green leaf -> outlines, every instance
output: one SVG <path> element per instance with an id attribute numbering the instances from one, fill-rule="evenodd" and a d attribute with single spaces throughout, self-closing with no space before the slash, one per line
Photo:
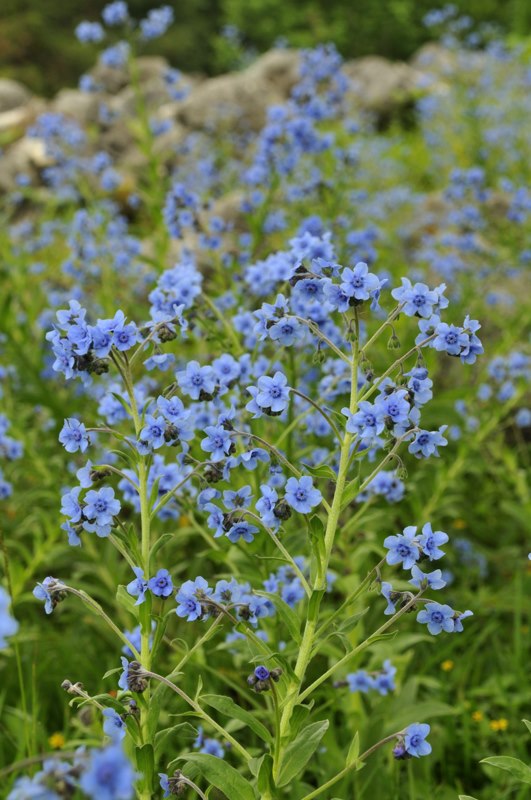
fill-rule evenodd
<path id="1" fill-rule="evenodd" d="M 477 799 L 473 797 L 468 795 L 460 795 L 458 796 L 459 800 L 475 800 Z"/>
<path id="2" fill-rule="evenodd" d="M 444 703 L 433 701 L 429 701 L 415 704 L 414 711 L 409 707 L 402 709 L 397 709 L 397 712 L 392 714 L 392 722 L 385 728 L 384 733 L 386 734 L 392 730 L 399 730 L 406 727 L 413 722 L 422 722 L 437 717 L 455 715 L 461 713 L 459 709 Z"/>
<path id="3" fill-rule="evenodd" d="M 116 600 L 119 605 L 130 613 L 137 619 L 139 615 L 138 612 L 138 606 L 135 606 L 135 598 L 127 593 L 125 586 L 119 584 L 116 594 Z"/>
<path id="4" fill-rule="evenodd" d="M 357 760 L 359 753 L 360 746 L 359 737 L 359 732 L 356 732 L 354 737 L 349 748 L 346 761 L 346 766 L 350 766 Z"/>
<path id="5" fill-rule="evenodd" d="M 263 593 L 270 597 L 280 618 L 287 628 L 291 638 L 293 640 L 298 644 L 301 642 L 300 621 L 296 612 L 284 601 L 277 594 L 269 593 Z"/>
<path id="6" fill-rule="evenodd" d="M 165 743 L 166 739 L 171 735 L 174 736 L 179 731 L 186 736 L 190 737 L 192 740 L 196 738 L 197 734 L 197 729 L 188 722 L 182 722 L 158 732 L 155 735 L 155 752 L 159 751 Z"/>
<path id="7" fill-rule="evenodd" d="M 344 489 L 343 494 L 341 500 L 341 510 L 345 509 L 352 502 L 359 492 L 360 481 L 358 477 L 348 483 Z"/>
<path id="8" fill-rule="evenodd" d="M 218 695 L 207 694 L 200 697 L 201 701 L 214 708 L 222 714 L 229 717 L 234 718 L 242 722 L 252 730 L 260 739 L 269 744 L 272 742 L 272 736 L 265 726 L 252 714 L 238 705 L 230 697 Z"/>
<path id="9" fill-rule="evenodd" d="M 187 764 L 195 765 L 208 782 L 223 792 L 229 800 L 256 800 L 254 791 L 248 782 L 231 766 L 224 760 L 208 754 L 194 753 L 179 758 L 187 762 L 182 770 L 187 774 Z"/>
<path id="10" fill-rule="evenodd" d="M 150 563 L 150 574 L 155 571 L 154 569 L 155 557 L 161 548 L 170 540 L 174 539 L 174 534 L 169 533 L 165 533 L 158 539 L 152 547 L 150 553 L 149 559 Z"/>
<path id="11" fill-rule="evenodd" d="M 138 770 L 142 773 L 143 777 L 142 783 L 151 793 L 153 786 L 153 780 L 155 769 L 153 745 L 149 744 L 146 744 L 141 747 L 135 748 L 136 763 Z"/>
<path id="12" fill-rule="evenodd" d="M 123 671 L 121 667 L 117 667 L 109 670 L 104 674 L 102 679 L 104 680 L 108 677 L 117 673 Z"/>
<path id="13" fill-rule="evenodd" d="M 329 727 L 329 720 L 324 720 L 319 722 L 313 723 L 302 729 L 294 741 L 289 744 L 284 753 L 282 760 L 280 773 L 277 785 L 281 787 L 290 783 L 303 769 L 317 748 L 321 740 Z"/>
<path id="14" fill-rule="evenodd" d="M 509 756 L 497 756 L 484 759 L 479 763 L 485 764 L 502 769 L 508 772 L 516 779 L 527 784 L 531 784 L 531 767 L 530 767 L 520 760 Z"/>
<path id="15" fill-rule="evenodd" d="M 326 478 L 335 482 L 337 479 L 337 475 L 329 465 L 323 464 L 313 467 L 303 463 L 304 472 L 308 472 L 312 476 L 318 478 Z"/>
<path id="16" fill-rule="evenodd" d="M 265 754 L 262 758 L 257 778 L 257 788 L 261 798 L 266 793 L 271 794 L 272 784 L 272 777 L 273 759 L 269 754 Z"/>
<path id="17" fill-rule="evenodd" d="M 368 611 L 369 607 L 349 617 L 340 624 L 335 632 L 340 633 L 347 633 L 351 631 L 356 627 L 358 623 Z"/>
<path id="18" fill-rule="evenodd" d="M 525 719 L 522 720 L 522 721 L 526 726 L 529 732 L 531 733 L 531 723 L 529 720 Z"/>

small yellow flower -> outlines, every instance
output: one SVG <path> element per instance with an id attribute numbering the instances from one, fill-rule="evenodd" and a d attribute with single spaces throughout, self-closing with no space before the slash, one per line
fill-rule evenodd
<path id="1" fill-rule="evenodd" d="M 63 734 L 59 732 L 56 732 L 49 737 L 48 742 L 52 749 L 61 749 L 64 745 L 66 740 Z"/>
<path id="2" fill-rule="evenodd" d="M 475 722 L 479 722 L 483 720 L 483 714 L 481 711 L 477 710 L 472 713 L 472 718 Z"/>
<path id="3" fill-rule="evenodd" d="M 452 660 L 448 659 L 444 661 L 443 661 L 440 666 L 443 671 L 447 672 L 451 671 L 454 667 L 454 663 Z"/>
<path id="4" fill-rule="evenodd" d="M 489 727 L 494 731 L 498 732 L 507 730 L 509 724 L 507 719 L 502 718 L 498 720 L 493 720 L 489 722 Z"/>
<path id="5" fill-rule="evenodd" d="M 466 521 L 460 518 L 453 520 L 453 527 L 459 530 L 464 530 L 467 526 L 467 525 Z"/>

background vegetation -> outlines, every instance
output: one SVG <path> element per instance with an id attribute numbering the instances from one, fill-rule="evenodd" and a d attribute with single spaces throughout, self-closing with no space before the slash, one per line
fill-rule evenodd
<path id="1" fill-rule="evenodd" d="M 406 59 L 433 35 L 423 24 L 423 18 L 436 4 L 431 0 L 280 0 L 171 0 L 166 4 L 174 7 L 176 23 L 168 34 L 152 46 L 152 51 L 167 57 L 171 63 L 186 72 L 218 73 L 234 66 L 234 50 L 221 35 L 225 26 L 237 26 L 243 46 L 249 51 L 264 51 L 280 38 L 295 46 L 312 46 L 315 42 L 333 41 L 346 58 L 376 53 L 395 59 Z M 83 19 L 97 19 L 106 0 L 2 0 L 0 12 L 0 75 L 19 79 L 38 93 L 48 95 L 63 87 L 66 81 L 71 86 L 92 63 L 92 49 L 80 45 L 72 35 L 73 28 Z M 507 34 L 524 35 L 531 31 L 531 4 L 525 0 L 458 0 L 453 4 L 477 23 L 494 24 Z M 140 18 L 154 5 L 148 0 L 131 0 L 129 6 L 133 17 Z"/>

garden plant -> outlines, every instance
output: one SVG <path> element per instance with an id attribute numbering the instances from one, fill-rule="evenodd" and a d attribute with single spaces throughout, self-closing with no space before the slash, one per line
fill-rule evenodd
<path id="1" fill-rule="evenodd" d="M 131 173 L 114 164 L 112 153 L 94 147 L 95 131 L 53 111 L 39 115 L 27 135 L 44 143 L 48 161 L 37 187 L 25 173 L 3 201 L 0 240 L 0 467 L 2 586 L 0 590 L 1 704 L 0 785 L 7 800 L 78 798 L 137 800 L 175 796 L 245 800 L 473 798 L 524 800 L 531 780 L 526 758 L 527 589 L 529 488 L 526 478 L 531 411 L 527 406 L 531 193 L 529 183 L 530 54 L 524 47 L 458 33 L 465 28 L 448 8 L 427 20 L 430 25 L 450 24 L 443 72 L 428 64 L 412 110 L 386 120 L 386 130 L 354 104 L 341 58 L 331 44 L 299 52 L 298 77 L 286 102 L 269 107 L 261 130 L 208 130 L 189 134 L 169 155 L 163 143 L 176 121 L 151 117 L 142 89 L 138 59 L 143 47 L 172 29 L 173 10 L 162 6 L 137 22 L 119 0 L 75 31 L 108 70 L 127 70 L 137 113 L 130 132 L 142 169 Z M 187 84 L 178 70 L 167 70 L 168 99 L 184 100 Z M 97 80 L 86 74 L 82 90 L 98 94 Z"/>

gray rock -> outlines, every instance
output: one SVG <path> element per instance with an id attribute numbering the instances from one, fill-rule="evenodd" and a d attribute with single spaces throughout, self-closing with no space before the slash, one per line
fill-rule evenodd
<path id="1" fill-rule="evenodd" d="M 232 73 L 206 80 L 193 89 L 188 97 L 184 99 L 178 114 L 178 121 L 187 127 L 196 130 L 220 130 L 236 128 L 258 131 L 263 127 L 266 117 L 266 110 L 269 105 L 283 101 L 284 97 L 280 91 L 276 90 L 273 84 L 259 75 L 244 71 L 240 73 Z"/>
<path id="2" fill-rule="evenodd" d="M 102 98 L 100 94 L 89 93 L 74 89 L 62 89 L 51 103 L 51 110 L 71 118 L 83 126 L 89 123 L 96 123 L 98 120 L 98 110 Z"/>
<path id="3" fill-rule="evenodd" d="M 0 112 L 0 133 L 5 134 L 12 134 L 16 137 L 21 136 L 27 127 L 33 123 L 38 115 L 45 111 L 46 107 L 46 102 L 38 98 L 33 98 L 25 105 L 6 111 Z"/>
<path id="4" fill-rule="evenodd" d="M 421 90 L 425 82 L 424 75 L 406 62 L 391 62 L 384 58 L 377 56 L 368 56 L 346 63 L 343 69 L 350 81 L 350 88 L 347 94 L 355 106 L 376 116 L 379 123 L 383 125 L 403 109 L 411 106 Z"/>
<path id="5" fill-rule="evenodd" d="M 28 89 L 17 81 L 5 78 L 0 78 L 0 112 L 9 111 L 24 105 L 28 103 L 32 96 Z"/>
<path id="6" fill-rule="evenodd" d="M 421 47 L 410 60 L 410 64 L 416 69 L 422 71 L 433 72 L 442 75 L 448 75 L 456 70 L 458 59 L 458 54 L 436 42 L 429 42 Z"/>
<path id="7" fill-rule="evenodd" d="M 136 62 L 139 81 L 142 82 L 148 81 L 154 78 L 159 78 L 163 79 L 163 77 L 170 67 L 169 63 L 165 58 L 158 56 L 140 56 Z"/>
<path id="8" fill-rule="evenodd" d="M 215 217 L 219 217 L 239 231 L 247 230 L 248 226 L 246 214 L 242 211 L 242 203 L 246 196 L 244 191 L 236 189 L 224 195 L 212 203 L 207 211 L 210 218 Z"/>
<path id="9" fill-rule="evenodd" d="M 124 68 L 111 68 L 103 66 L 101 63 L 97 63 L 88 73 L 93 79 L 97 86 L 104 92 L 110 94 L 115 94 L 128 85 L 129 81 L 128 71 Z"/>
<path id="10" fill-rule="evenodd" d="M 261 56 L 250 66 L 246 70 L 247 75 L 257 80 L 264 80 L 273 85 L 275 89 L 287 98 L 293 87 L 299 80 L 300 60 L 300 55 L 296 50 L 282 49 L 272 49 Z"/>
<path id="11" fill-rule="evenodd" d="M 17 175 L 23 174 L 28 175 L 33 185 L 39 183 L 39 174 L 42 169 L 53 163 L 46 151 L 46 146 L 42 140 L 25 136 L 9 147 L 0 161 L 0 191 L 10 191 L 15 188 Z"/>
<path id="12" fill-rule="evenodd" d="M 161 76 L 153 77 L 140 84 L 140 91 L 142 95 L 144 103 L 149 112 L 168 102 L 169 98 L 167 87 Z M 125 116 L 129 117 L 134 116 L 137 112 L 137 100 L 136 93 L 133 87 L 127 86 L 110 99 L 109 104 L 110 110 L 120 116 Z"/>
<path id="13" fill-rule="evenodd" d="M 125 122 L 121 120 L 117 120 L 116 122 L 101 133 L 98 143 L 99 148 L 106 151 L 114 159 L 119 159 L 123 158 L 125 153 L 136 147 L 134 136 Z"/>

